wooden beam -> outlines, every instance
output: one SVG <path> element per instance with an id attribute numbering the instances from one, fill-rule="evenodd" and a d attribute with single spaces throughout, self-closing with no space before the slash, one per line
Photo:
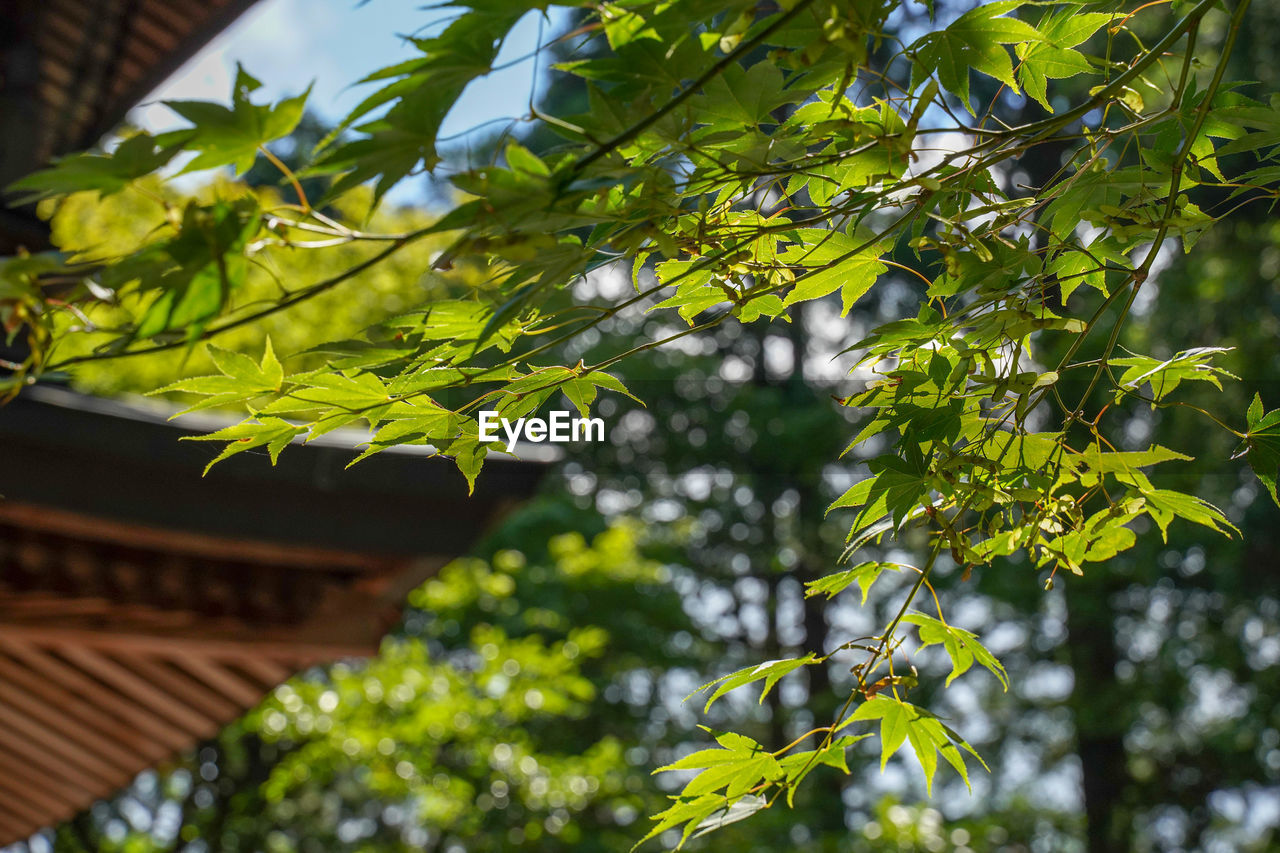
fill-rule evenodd
<path id="1" fill-rule="evenodd" d="M 297 664 L 289 666 L 273 660 L 262 658 L 244 658 L 233 662 L 236 667 L 258 681 L 265 685 L 264 692 L 268 692 L 294 675 L 302 667 Z"/>
<path id="2" fill-rule="evenodd" d="M 206 684 L 157 660 L 139 656 L 131 656 L 123 661 L 124 665 L 148 683 L 163 691 L 177 701 L 216 721 L 228 722 L 240 716 L 246 709 L 230 701 Z"/>
<path id="3" fill-rule="evenodd" d="M 221 664 L 210 659 L 196 655 L 173 659 L 176 665 L 241 707 L 246 709 L 256 706 L 264 696 L 264 689 L 241 678 Z M 273 680 L 271 684 L 279 683 Z"/>
<path id="4" fill-rule="evenodd" d="M 0 825 L 0 849 L 10 853 L 16 853 L 15 849 L 8 846 L 16 842 L 24 841 L 46 828 L 57 824 L 62 820 L 73 816 L 82 809 L 76 806 L 62 806 L 52 809 L 33 804 L 29 796 L 25 801 L 17 798 L 29 794 L 29 790 L 23 790 L 15 794 L 0 788 L 0 817 L 7 818 L 12 829 L 6 829 Z M 11 786 L 20 787 L 21 781 L 11 781 Z M 28 849 L 22 853 L 31 853 Z"/>
<path id="5" fill-rule="evenodd" d="M 198 7 L 203 14 L 191 24 L 174 30 L 179 39 L 174 48 L 161 55 L 148 69 L 148 73 L 132 85 L 125 95 L 117 99 L 110 105 L 111 109 L 101 110 L 96 126 L 88 130 L 76 143 L 74 147 L 85 148 L 93 144 L 99 137 L 124 120 L 127 111 L 181 68 L 184 63 L 252 6 L 258 0 L 224 0 L 218 3 L 202 2 Z M 173 4 L 166 1 L 146 4 L 146 10 L 159 18 L 168 18 Z"/>
<path id="6" fill-rule="evenodd" d="M 332 617 L 318 619 L 294 632 L 289 630 L 267 630 L 253 635 L 248 627 L 174 631 L 140 626 L 73 627 L 64 624 L 30 623 L 8 619 L 0 622 L 0 637 L 54 649 L 87 648 L 114 654 L 138 654 L 164 658 L 178 658 L 195 655 L 232 662 L 248 658 L 269 658 L 292 665 L 321 663 L 349 657 L 368 657 L 376 654 L 381 635 L 361 618 L 357 607 L 346 621 L 336 623 Z M 325 633 L 337 633 L 338 637 L 326 638 Z"/>
<path id="7" fill-rule="evenodd" d="M 67 696 L 59 702 L 33 696 L 29 690 L 8 690 L 0 697 L 0 701 L 11 705 L 16 711 L 41 722 L 80 744 L 80 749 L 92 749 L 121 769 L 136 771 L 139 755 L 122 747 L 117 739 L 122 735 L 121 731 L 107 732 L 97 721 L 101 715 L 85 715 L 83 703 L 75 703 L 75 697 Z M 0 681 L 12 683 L 18 680 L 12 677 L 11 672 L 22 669 L 0 655 Z"/>
<path id="8" fill-rule="evenodd" d="M 0 843 L 11 844 L 16 844 L 23 841 L 27 838 L 24 825 L 15 821 L 11 822 L 4 811 L 0 809 Z"/>
<path id="9" fill-rule="evenodd" d="M 52 720 L 63 718 L 102 752 L 125 765 L 132 767 L 139 764 L 141 759 L 150 763 L 168 755 L 172 749 L 144 728 L 140 729 L 136 724 L 112 715 L 104 708 L 92 702 L 79 693 L 68 690 L 44 673 L 33 672 L 0 650 L 0 683 L 10 684 L 19 689 L 9 691 L 5 698 L 33 713 L 38 709 Z"/>
<path id="10" fill-rule="evenodd" d="M 86 804 L 96 799 L 101 785 L 99 780 L 94 779 L 56 759 L 48 752 L 8 729 L 0 726 L 0 747 L 13 754 L 26 757 L 21 767 L 26 770 L 25 779 L 26 784 L 39 784 L 46 781 L 52 783 L 54 778 L 58 779 L 58 790 L 64 790 Z M 22 779 L 25 774 L 19 773 L 18 778 Z M 113 781 L 106 784 L 114 786 Z"/>
<path id="11" fill-rule="evenodd" d="M 50 717 L 45 714 L 36 717 L 23 713 L 7 702 L 10 696 L 0 700 L 0 724 L 11 728 L 15 733 L 43 746 L 46 750 L 72 765 L 93 776 L 105 784 L 113 785 L 136 774 L 136 770 L 127 765 L 121 766 L 108 762 L 95 747 L 77 743 L 63 732 L 56 730 L 48 724 Z"/>
<path id="12" fill-rule="evenodd" d="M 68 798 L 47 793 L 29 782 L 11 773 L 0 774 L 0 809 L 8 808 L 11 816 L 15 819 L 23 818 L 40 820 L 49 815 L 63 814 L 81 807 L 78 803 Z"/>
<path id="13" fill-rule="evenodd" d="M 7 501 L 0 504 L 0 519 L 25 529 L 43 531 L 69 537 L 185 556 L 288 567 L 293 570 L 306 572 L 344 570 L 362 573 L 394 572 L 409 560 L 403 555 L 382 555 L 308 546 L 228 538 L 90 516 L 46 506 Z"/>
<path id="14" fill-rule="evenodd" d="M 6 637 L 0 632 L 0 649 L 20 660 L 32 670 L 53 680 L 102 709 L 133 725 L 172 751 L 186 750 L 190 745 L 192 739 L 182 730 L 144 706 L 138 705 L 98 682 L 81 671 L 42 650 Z"/>
<path id="15" fill-rule="evenodd" d="M 90 597 L 74 598 L 44 593 L 20 593 L 12 594 L 0 591 L 0 621 L 10 616 L 22 619 L 47 618 L 60 618 L 70 615 L 82 615 L 105 616 L 112 614 L 113 603 L 105 598 Z"/>
<path id="16" fill-rule="evenodd" d="M 0 804 L 0 833 L 4 837 L 0 837 L 0 842 L 6 843 L 15 843 L 27 839 L 33 832 L 27 831 L 30 824 L 29 819 L 24 819 L 14 812 L 5 810 L 4 806 Z"/>
<path id="17" fill-rule="evenodd" d="M 155 709 L 196 738 L 212 736 L 220 727 L 220 721 L 201 713 L 157 688 L 116 662 L 88 648 L 76 647 L 66 647 L 59 650 L 66 659 L 101 681 L 147 706 Z"/>

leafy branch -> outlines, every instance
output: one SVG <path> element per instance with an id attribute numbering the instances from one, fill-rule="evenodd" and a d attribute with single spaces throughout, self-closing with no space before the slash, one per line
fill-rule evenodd
<path id="1" fill-rule="evenodd" d="M 159 195 L 165 224 L 87 272 L 44 257 L 0 267 L 0 319 L 11 334 L 27 328 L 32 356 L 9 368 L 8 391 L 53 370 L 195 346 L 327 294 L 435 236 L 449 244 L 417 272 L 442 283 L 422 304 L 346 339 L 279 360 L 268 342 L 260 358 L 209 347 L 217 372 L 160 389 L 201 397 L 192 408 L 239 408 L 244 421 L 205 438 L 225 443 L 220 458 L 264 446 L 272 461 L 292 443 L 356 424 L 370 436 L 355 461 L 399 444 L 431 445 L 474 484 L 492 447 L 480 437 L 475 413 L 491 404 L 506 416 L 531 416 L 561 392 L 585 415 L 601 391 L 632 396 L 623 380 L 636 356 L 727 324 L 796 322 L 801 304 L 828 299 L 846 316 L 886 279 L 910 288 L 919 305 L 844 347 L 861 389 L 839 401 L 863 418 L 847 449 L 869 472 L 832 501 L 829 512 L 851 515 L 844 568 L 808 584 L 808 594 L 835 597 L 857 586 L 864 604 L 879 580 L 906 568 L 916 573 L 879 634 L 843 640 L 835 649 L 749 666 L 708 684 L 705 711 L 730 692 L 759 684 L 761 700 L 786 677 L 854 655 L 833 719 L 783 744 L 764 744 L 737 733 L 712 732 L 718 746 L 675 759 L 664 770 L 695 773 L 646 835 L 684 841 L 792 797 L 817 766 L 848 772 L 847 751 L 872 733 L 849 734 L 856 724 L 878 725 L 881 767 L 909 742 L 931 788 L 940 755 L 967 782 L 969 744 L 932 712 L 908 701 L 922 676 L 911 655 L 938 645 L 951 663 L 944 685 L 980 666 L 1007 690 L 1009 674 L 973 633 L 947 620 L 932 576 L 948 559 L 967 577 L 1022 554 L 1046 584 L 1098 570 L 1135 544 L 1139 519 L 1149 519 L 1164 536 L 1175 518 L 1231 535 L 1226 514 L 1196 496 L 1156 485 L 1148 470 L 1190 457 L 1160 445 L 1130 446 L 1110 432 L 1108 416 L 1127 400 L 1190 408 L 1229 434 L 1274 498 L 1280 458 L 1280 415 L 1255 398 L 1238 430 L 1231 418 L 1175 399 L 1184 383 L 1232 380 L 1212 342 L 1190 342 L 1171 358 L 1116 352 L 1138 294 L 1173 239 L 1187 249 L 1229 209 L 1279 199 L 1275 112 L 1224 77 L 1249 2 L 1237 2 L 1222 28 L 1204 26 L 1218 0 L 1200 0 L 1176 21 L 1157 3 L 1122 12 L 1106 4 L 987 2 L 905 44 L 887 25 L 894 3 L 636 3 L 598 5 L 580 29 L 584 48 L 559 68 L 581 79 L 590 109 L 546 116 L 565 141 L 539 153 L 511 141 L 489 163 L 450 174 L 459 202 L 433 224 L 391 234 L 323 214 L 267 145 L 293 129 L 306 98 L 254 104 L 257 82 L 241 71 L 230 105 L 172 104 L 192 126 L 173 135 L 132 135 L 110 153 L 74 155 L 15 184 L 33 199 L 139 191 L 182 152 L 197 154 L 191 169 L 245 169 L 263 155 L 299 195 L 297 206 L 245 193 L 179 206 Z M 405 176 L 440 166 L 438 127 L 469 82 L 491 71 L 502 39 L 531 3 L 475 4 L 418 47 L 420 55 L 370 76 L 377 89 L 340 125 L 355 138 L 321 144 L 316 172 L 335 176 L 331 198 L 355 199 L 368 182 L 375 201 Z M 248 266 L 278 250 L 313 252 L 351 243 L 362 251 L 340 269 L 261 304 L 241 302 Z M 672 325 L 626 347 L 585 343 L 616 319 L 649 313 Z M 885 561 L 883 549 L 924 530 L 928 553 L 918 568 Z M 585 302 L 579 284 L 611 274 L 628 275 L 635 293 Z M 82 280 L 71 299 L 52 299 L 44 283 L 54 274 Z M 1032 120 L 1006 118 L 1005 93 L 1029 95 Z M 52 357 L 90 332 L 108 339 L 94 352 Z M 1163 32 L 1149 47 L 1119 38 L 1138 25 Z M 93 320 L 108 309 L 126 318 L 112 327 Z M 1206 32 L 1224 33 L 1204 64 Z"/>

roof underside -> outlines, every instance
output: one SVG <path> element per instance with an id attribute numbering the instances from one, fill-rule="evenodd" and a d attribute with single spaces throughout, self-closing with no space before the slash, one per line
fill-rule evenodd
<path id="1" fill-rule="evenodd" d="M 397 561 L 263 543 L 229 542 L 117 524 L 37 506 L 0 502 L 0 686 L 0 843 L 21 838 L 69 816 L 123 786 L 144 769 L 181 753 L 255 705 L 265 693 L 302 667 L 341 656 L 371 653 L 396 612 L 392 603 L 377 592 L 402 574 L 430 572 L 432 562 Z"/>
<path id="2" fill-rule="evenodd" d="M 0 701 L 0 844 L 15 842 L 78 813 L 98 799 L 124 787 L 142 770 L 165 762 L 214 734 L 225 724 L 256 704 L 266 693 L 302 666 L 296 658 L 258 654 L 208 654 L 190 650 L 98 648 L 91 644 L 53 638 L 29 638 L 0 631 L 0 680 L 7 686 Z"/>
<path id="3" fill-rule="evenodd" d="M 88 146 L 123 119 L 126 112 L 174 71 L 195 50 L 247 8 L 255 0 L 41 0 L 35 40 L 40 54 L 38 96 L 45 115 L 35 139 L 37 159 L 44 159 L 57 152 Z"/>
<path id="4" fill-rule="evenodd" d="M 343 473 L 354 435 L 287 449 L 275 468 L 263 457 L 241 453 L 200 477 L 209 449 L 178 438 L 222 425 L 215 420 L 184 427 L 165 422 L 164 412 L 89 398 L 58 388 L 34 388 L 0 410 L 0 601 L 0 847 L 69 817 L 127 784 L 141 771 L 178 756 L 251 708 L 270 690 L 301 668 L 342 657 L 371 654 L 398 617 L 405 593 L 465 549 L 517 499 L 531 493 L 543 468 L 500 458 L 491 459 L 473 497 L 452 464 L 410 451 L 387 451 Z"/>

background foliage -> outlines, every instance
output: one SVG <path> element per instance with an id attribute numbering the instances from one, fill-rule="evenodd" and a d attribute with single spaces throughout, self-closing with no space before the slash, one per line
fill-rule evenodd
<path id="1" fill-rule="evenodd" d="M 1267 219 L 1274 126 L 1268 85 L 1234 89 L 1224 55 L 1267 56 L 1264 7 L 1203 3 L 1127 11 L 1084 5 L 918 9 L 877 5 L 616 4 L 594 10 L 564 64 L 579 79 L 540 111 L 553 117 L 526 146 L 495 140 L 493 165 L 452 160 L 429 144 L 448 104 L 487 64 L 518 3 L 467 11 L 412 64 L 387 71 L 389 112 L 321 156 L 319 171 L 338 175 L 326 214 L 222 182 L 188 207 L 145 176 L 182 145 L 243 170 L 297 106 L 253 107 L 244 77 L 231 114 L 196 113 L 191 136 L 143 142 L 93 163 L 91 184 L 73 160 L 25 184 L 34 193 L 133 187 L 100 202 L 73 195 L 59 210 L 63 248 L 122 256 L 94 284 L 119 290 L 112 305 L 85 304 L 102 337 L 41 304 L 30 371 L 74 365 L 88 387 L 119 392 L 209 370 L 193 342 L 226 326 L 218 345 L 260 356 L 265 323 L 281 354 L 411 311 L 372 333 L 277 366 L 216 358 L 222 377 L 177 386 L 222 406 L 248 401 L 250 447 L 365 419 L 384 444 L 430 440 L 473 477 L 484 455 L 463 417 L 484 399 L 515 415 L 559 399 L 592 403 L 615 424 L 607 445 L 576 449 L 554 492 L 495 537 L 483 562 L 461 562 L 418 593 L 398 635 L 369 667 L 310 674 L 169 777 L 129 795 L 155 811 L 145 820 L 125 801 L 62 831 L 59 842 L 169 848 L 179 840 L 216 849 L 627 847 L 645 833 L 640 816 L 671 808 L 656 830 L 670 844 L 733 805 L 735 818 L 780 795 L 779 805 L 696 843 L 763 849 L 1019 849 L 1267 849 L 1280 753 L 1273 699 L 1278 607 L 1268 567 L 1274 508 L 1256 498 L 1274 482 L 1274 231 Z M 461 203 L 436 223 L 406 211 L 361 218 L 361 181 L 381 192 L 421 164 L 453 177 Z M 705 711 L 683 695 L 741 666 L 743 684 L 794 671 L 761 699 L 738 690 Z M 647 772 L 668 764 L 700 772 L 679 800 L 662 802 Z M 155 348 L 131 375 L 113 355 Z M 831 360 L 850 344 L 872 373 Z M 291 311 L 241 322 L 283 295 Z M 121 235 L 117 204 L 146 227 Z M 648 408 L 593 390 L 629 388 Z M 216 251 L 205 255 L 182 242 L 196 232 Z M 852 639 L 859 654 L 817 661 Z M 929 784 L 940 813 L 917 807 Z M 793 754 L 825 743 L 820 762 Z M 994 772 L 976 772 L 970 742 Z M 168 803 L 191 804 L 163 824 Z"/>

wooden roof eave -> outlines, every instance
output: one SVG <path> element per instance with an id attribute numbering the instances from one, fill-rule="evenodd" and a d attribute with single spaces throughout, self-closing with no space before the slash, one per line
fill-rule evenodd
<path id="1" fill-rule="evenodd" d="M 178 439 L 226 425 L 217 415 L 194 424 L 170 423 L 165 409 L 101 400 L 60 388 L 36 387 L 0 410 L 0 603 L 0 847 L 67 817 L 123 786 L 137 773 L 187 749 L 257 703 L 264 694 L 300 668 L 341 657 L 372 653 L 398 615 L 404 594 L 472 544 L 498 517 L 535 488 L 546 466 L 497 456 L 489 461 L 472 497 L 452 464 L 411 449 L 393 449 L 343 471 L 358 433 L 287 449 L 274 468 L 261 456 L 240 453 L 201 477 L 209 446 Z"/>

